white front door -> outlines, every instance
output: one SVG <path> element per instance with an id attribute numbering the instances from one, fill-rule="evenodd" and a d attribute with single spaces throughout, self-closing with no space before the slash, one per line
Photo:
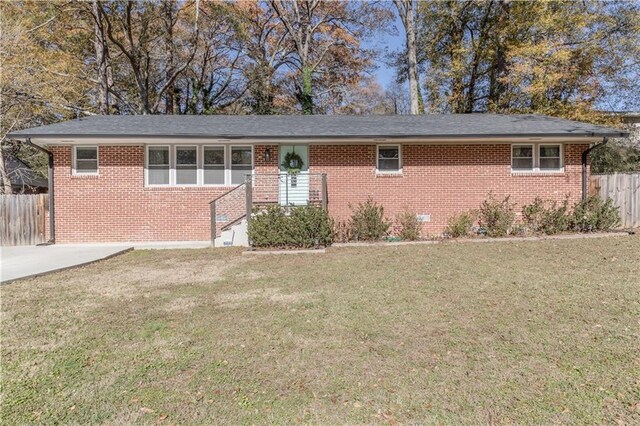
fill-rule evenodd
<path id="1" fill-rule="evenodd" d="M 280 192 L 279 197 L 281 205 L 304 205 L 308 204 L 309 196 L 309 185 L 308 164 L 309 160 L 308 153 L 308 145 L 281 145 L 279 150 L 280 178 Z M 284 163 L 287 153 L 296 153 L 301 159 L 303 164 L 300 168 L 300 172 L 293 174 L 288 173 L 288 168 L 296 167 L 295 163 L 286 168 Z"/>

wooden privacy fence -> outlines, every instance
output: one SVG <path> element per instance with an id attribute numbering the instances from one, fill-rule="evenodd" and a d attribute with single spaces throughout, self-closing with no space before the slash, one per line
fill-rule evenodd
<path id="1" fill-rule="evenodd" d="M 49 198 L 48 194 L 18 195 L 0 195 L 0 246 L 34 245 L 46 242 L 46 214 Z"/>
<path id="2" fill-rule="evenodd" d="M 605 174 L 591 175 L 590 180 L 590 191 L 591 195 L 599 195 L 602 199 L 611 198 L 615 206 L 619 207 L 621 222 L 620 227 L 625 228 L 635 228 L 640 227 L 640 173 L 615 173 L 613 174 Z"/>

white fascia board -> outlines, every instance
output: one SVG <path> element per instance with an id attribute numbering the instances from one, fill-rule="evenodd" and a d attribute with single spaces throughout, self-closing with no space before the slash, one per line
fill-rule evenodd
<path id="1" fill-rule="evenodd" d="M 352 144 L 363 145 L 374 145 L 384 143 L 407 144 L 450 144 L 454 145 L 467 144 L 523 143 L 532 142 L 551 142 L 588 144 L 602 141 L 602 137 L 567 136 L 561 137 L 552 137 L 538 136 L 540 137 L 468 138 L 463 137 L 455 138 L 376 138 L 351 138 L 275 139 L 260 139 L 242 138 L 232 139 L 176 137 L 166 138 L 153 137 L 127 138 L 102 138 L 78 137 L 71 139 L 47 138 L 35 138 L 31 141 L 38 145 L 45 146 L 100 145 L 122 145 L 137 146 L 165 144 L 182 144 L 203 145 L 207 144 L 256 145 L 303 144 L 318 145 L 348 145 Z"/>

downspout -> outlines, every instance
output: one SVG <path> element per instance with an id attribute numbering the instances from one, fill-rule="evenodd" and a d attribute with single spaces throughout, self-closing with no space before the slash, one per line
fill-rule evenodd
<path id="1" fill-rule="evenodd" d="M 587 180 L 588 162 L 588 157 L 591 151 L 608 143 L 609 139 L 605 137 L 602 142 L 592 146 L 582 152 L 582 201 L 586 202 L 588 195 L 588 184 Z"/>
<path id="2" fill-rule="evenodd" d="M 54 199 L 54 160 L 53 153 L 46 149 L 31 142 L 31 138 L 26 138 L 25 143 L 44 153 L 48 155 L 48 182 L 49 204 L 49 217 L 50 233 L 50 237 L 46 244 L 55 244 L 55 208 Z"/>

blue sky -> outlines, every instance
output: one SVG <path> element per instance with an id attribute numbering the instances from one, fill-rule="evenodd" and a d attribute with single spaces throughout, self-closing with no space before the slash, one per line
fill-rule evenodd
<path id="1" fill-rule="evenodd" d="M 385 57 L 387 52 L 401 51 L 404 47 L 405 40 L 404 33 L 404 29 L 400 19 L 397 15 L 394 23 L 395 27 L 395 30 L 389 33 L 383 34 L 374 40 L 370 40 L 364 43 L 365 48 L 375 48 L 382 52 L 380 56 L 377 60 L 377 68 L 374 73 L 383 89 L 387 87 L 395 78 L 395 70 L 387 66 L 385 62 L 387 58 Z"/>

